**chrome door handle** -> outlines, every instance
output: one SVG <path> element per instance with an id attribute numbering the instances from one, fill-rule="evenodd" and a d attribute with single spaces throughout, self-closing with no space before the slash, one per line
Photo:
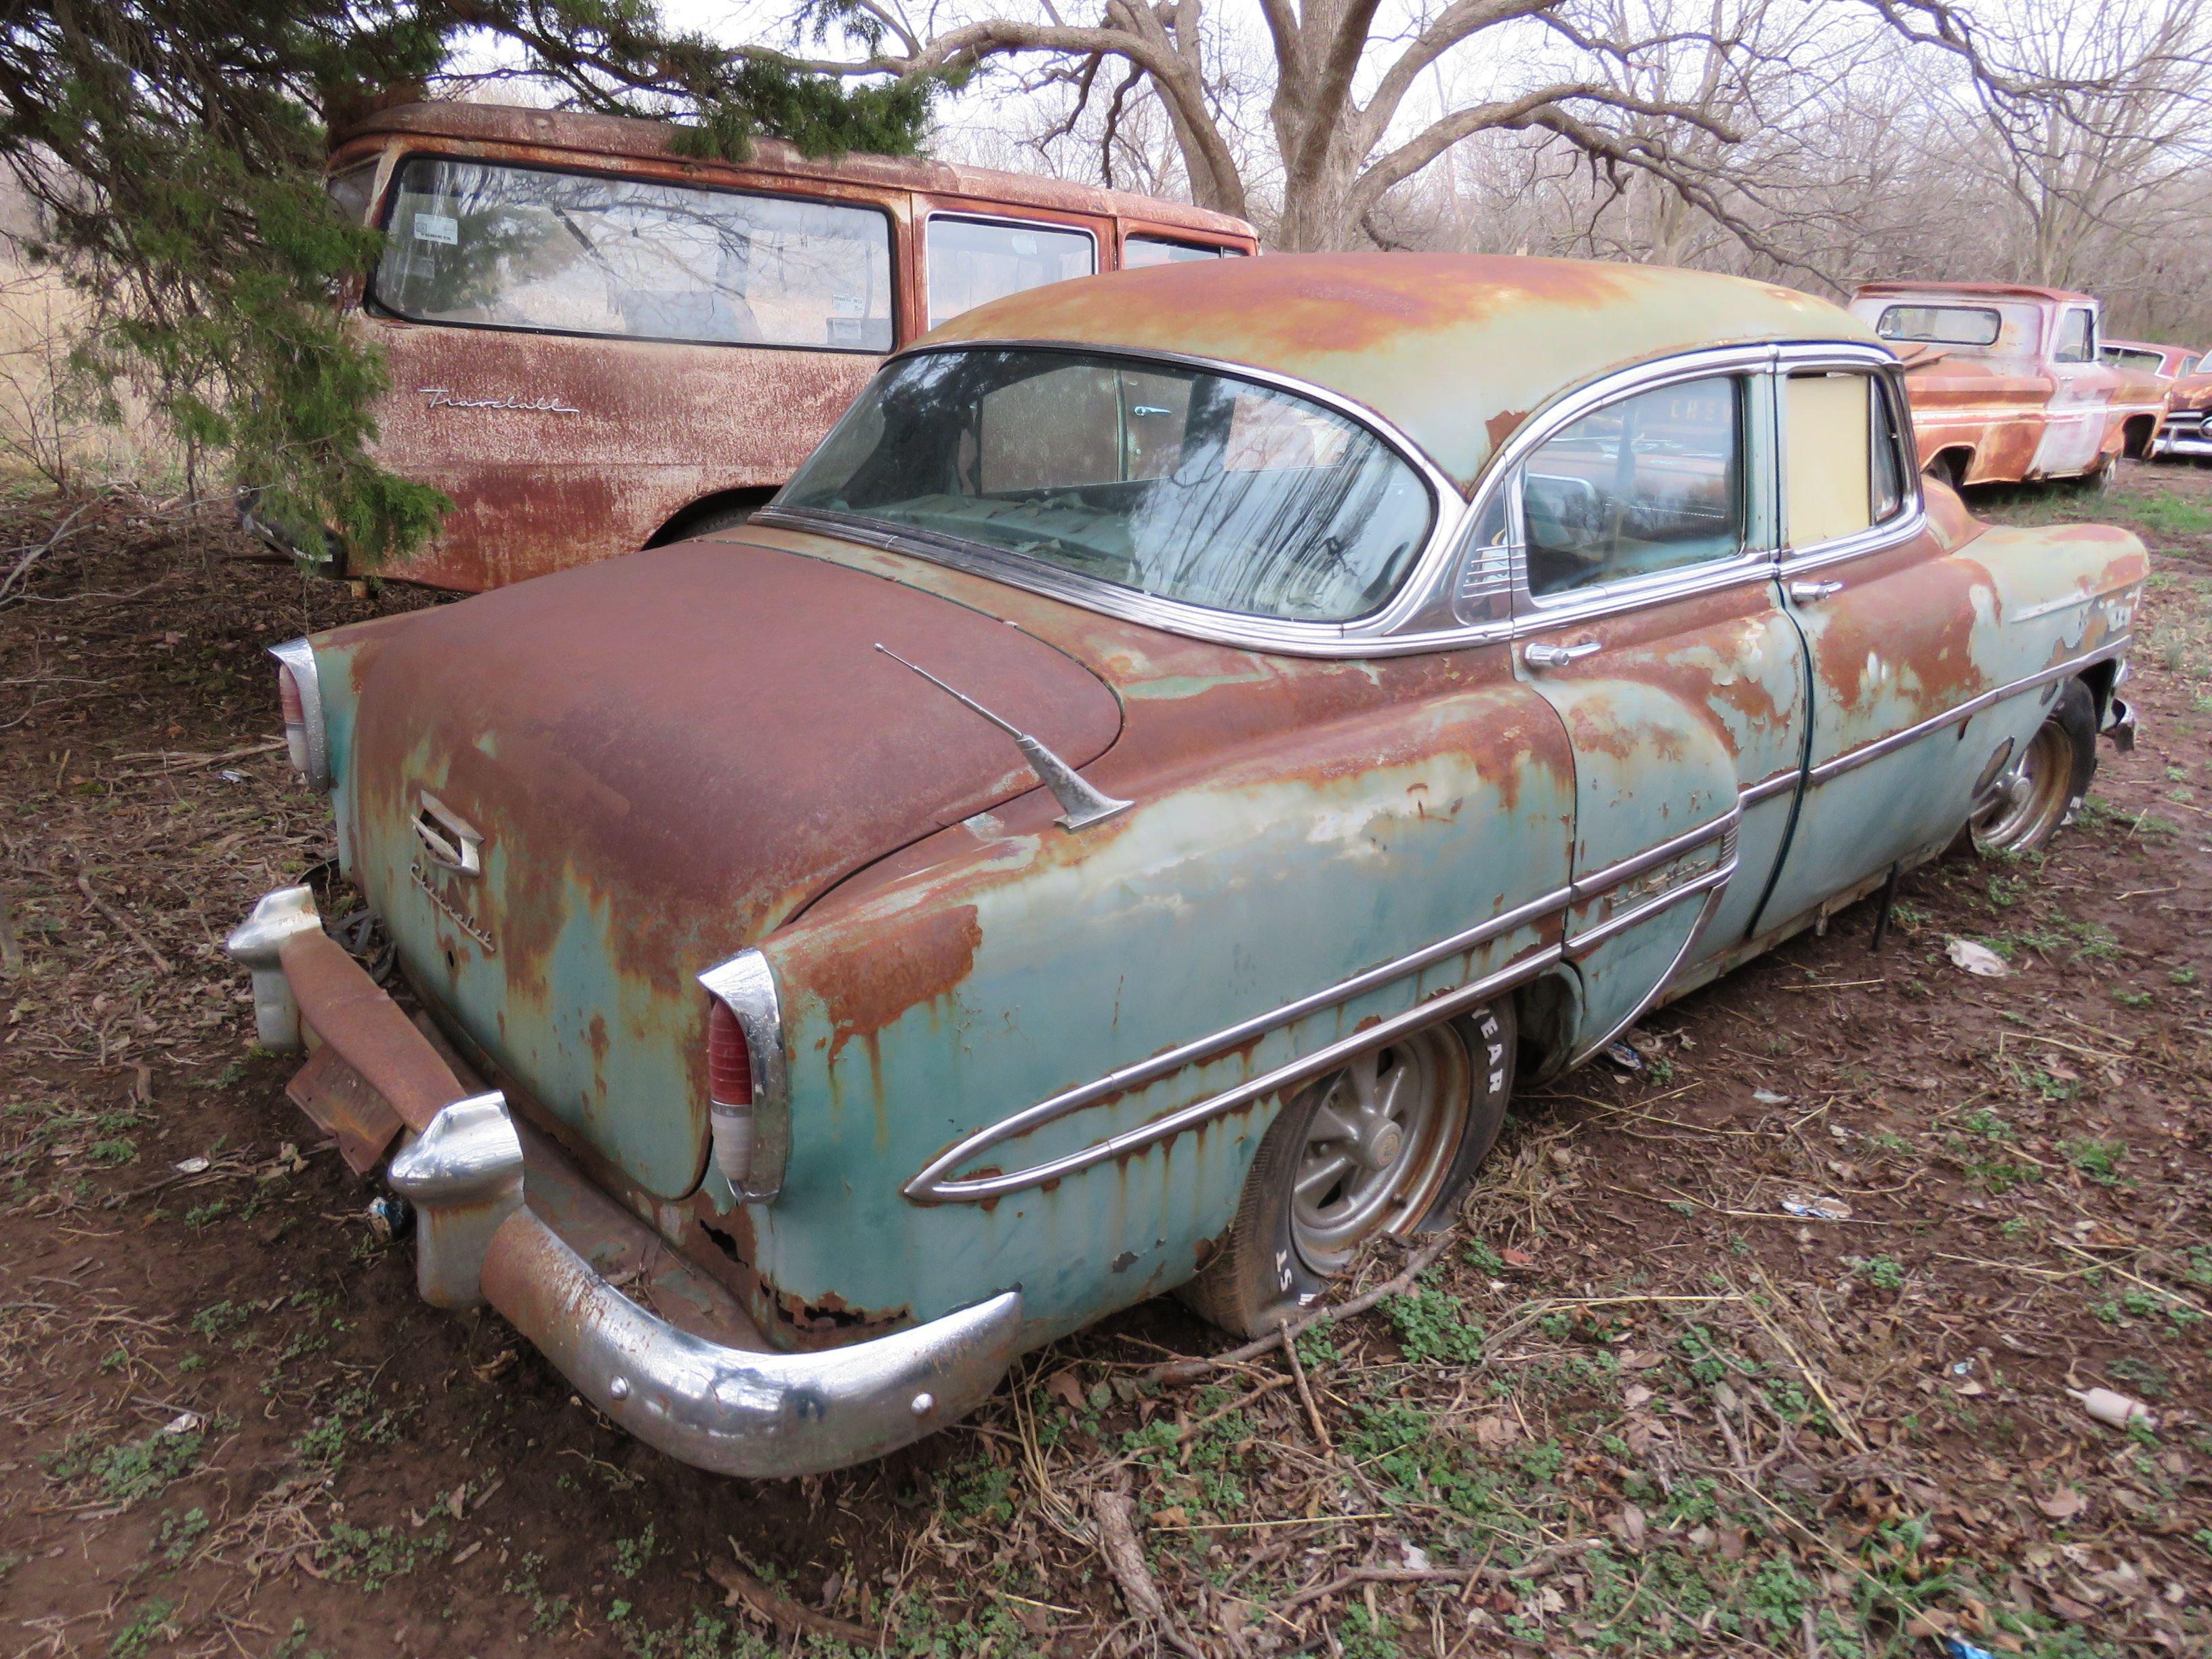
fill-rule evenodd
<path id="1" fill-rule="evenodd" d="M 1601 649 L 1601 642 L 1593 640 L 1566 646 L 1532 643 L 1525 647 L 1523 652 L 1524 661 L 1532 668 L 1548 668 L 1567 665 L 1593 654 Z"/>
<path id="2" fill-rule="evenodd" d="M 1844 583 L 1838 580 L 1793 580 L 1787 585 L 1790 599 L 1799 603 L 1809 603 L 1830 597 L 1844 590 Z"/>

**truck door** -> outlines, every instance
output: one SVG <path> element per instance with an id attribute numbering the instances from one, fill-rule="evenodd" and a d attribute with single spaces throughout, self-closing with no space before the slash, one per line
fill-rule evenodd
<path id="1" fill-rule="evenodd" d="M 1679 969 L 1740 939 L 1783 847 L 1806 741 L 1805 672 L 1800 635 L 1778 607 L 1772 573 L 1774 505 L 1764 433 L 1771 432 L 1770 351 L 1710 354 L 1631 375 L 1526 453 L 1517 477 L 1516 671 L 1560 714 L 1576 765 L 1576 818 L 1566 956 L 1577 965 L 1583 1001 L 1577 1053 L 1589 1054 L 1638 1017 Z"/>
<path id="2" fill-rule="evenodd" d="M 385 355 L 392 382 L 380 414 L 377 457 L 389 469 L 443 490 L 456 504 L 435 544 L 392 574 L 440 586 L 476 590 L 636 549 L 685 504 L 719 489 L 781 485 L 841 414 L 893 344 L 892 215 L 877 205 L 706 188 L 681 182 L 419 154 L 400 161 L 384 220 L 388 242 L 365 297 L 365 326 Z"/>
<path id="3" fill-rule="evenodd" d="M 2073 477 L 2094 469 L 2105 439 L 2111 399 L 2119 376 L 2097 360 L 2095 313 L 2087 305 L 2066 305 L 2057 312 L 2048 368 L 2055 384 L 2030 477 Z"/>

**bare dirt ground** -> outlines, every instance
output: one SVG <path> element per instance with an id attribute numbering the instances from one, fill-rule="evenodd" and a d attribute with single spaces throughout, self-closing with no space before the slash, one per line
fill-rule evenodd
<path id="1" fill-rule="evenodd" d="M 264 563 L 215 517 L 185 524 L 110 501 L 88 509 L 0 610 L 0 886 L 9 902 L 0 1041 L 0 1651 L 45 1655 L 746 1655 L 1193 1656 L 1778 1653 L 1816 1659 L 1939 1651 L 1948 1634 L 1994 1651 L 2064 1656 L 2212 1652 L 2212 471 L 2137 467 L 2107 496 L 2045 491 L 1976 504 L 1995 517 L 2118 517 L 2158 550 L 2129 693 L 2144 711 L 2141 747 L 2106 759 L 2088 811 L 2045 858 L 2008 866 L 1949 860 L 1907 878 L 1887 949 L 1869 953 L 1870 904 L 1647 1022 L 1638 1074 L 1600 1065 L 1526 1100 L 1443 1253 L 1412 1291 L 1299 1340 L 1303 1388 L 1278 1353 L 1164 1384 L 1158 1365 L 1229 1346 L 1170 1304 L 1145 1308 L 1036 1356 L 976 1419 L 889 1462 L 820 1480 L 748 1486 L 684 1469 L 611 1430 L 495 1318 L 453 1319 L 414 1299 L 410 1253 L 371 1235 L 363 1188 L 282 1097 L 285 1065 L 250 1053 L 251 1005 L 219 942 L 252 897 L 328 854 L 320 803 L 289 782 L 263 646 L 418 597 L 356 598 Z M 66 504 L 0 503 L 1 577 L 63 522 Z M 2140 1400 L 2153 1415 L 2124 1430 L 2094 1420 L 2071 1389 Z M 2011 975 L 1974 978 L 1946 958 L 1952 938 L 1995 949 Z M 1791 1214 L 1803 1199 L 1837 1200 L 1842 1220 Z"/>

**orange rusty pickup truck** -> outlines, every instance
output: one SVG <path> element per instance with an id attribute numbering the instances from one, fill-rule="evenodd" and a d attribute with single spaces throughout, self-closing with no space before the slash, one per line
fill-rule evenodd
<path id="1" fill-rule="evenodd" d="M 2100 305 L 2093 296 L 2063 289 L 2019 284 L 1885 282 L 1860 286 L 1849 308 L 1895 349 L 1907 368 L 1907 392 L 1922 467 L 1958 485 L 2072 478 L 2101 480 L 2120 454 L 2139 458 L 2149 453 L 2164 412 L 2166 389 L 2155 377 L 2100 360 Z"/>
<path id="2" fill-rule="evenodd" d="M 342 548 L 331 574 L 380 575 L 452 590 L 480 590 L 726 526 L 766 502 L 819 441 L 885 358 L 949 317 L 1018 290 L 1103 270 L 1256 252 L 1249 224 L 1183 204 L 1060 181 L 915 160 L 858 155 L 820 161 L 767 140 L 742 167 L 680 155 L 667 123 L 447 101 L 390 107 L 333 135 L 329 186 L 344 205 L 386 233 L 385 252 L 351 305 L 356 327 L 380 348 L 392 375 L 374 454 L 390 470 L 441 489 L 455 504 L 438 537 L 408 557 L 377 562 Z M 288 551 L 281 526 L 252 526 Z"/>

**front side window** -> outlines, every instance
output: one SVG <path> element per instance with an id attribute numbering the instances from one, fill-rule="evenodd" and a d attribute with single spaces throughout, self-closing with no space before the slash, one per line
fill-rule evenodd
<path id="1" fill-rule="evenodd" d="M 326 189 L 335 204 L 349 221 L 359 226 L 367 221 L 377 165 L 370 161 L 332 175 L 326 181 Z"/>
<path id="2" fill-rule="evenodd" d="M 932 327 L 951 317 L 1004 296 L 1050 283 L 1096 273 L 1097 243 L 1087 232 L 1040 223 L 1019 224 L 937 216 L 927 221 L 927 254 L 929 322 Z"/>
<path id="3" fill-rule="evenodd" d="M 746 195 L 605 175 L 559 173 L 418 156 L 404 164 L 388 222 L 386 249 L 374 275 L 374 300 L 410 320 L 688 342 L 886 351 L 892 346 L 890 220 L 878 211 L 803 199 Z"/>
<path id="4" fill-rule="evenodd" d="M 1925 305 L 1891 305 L 1882 311 L 1876 323 L 1876 334 L 1882 339 L 1972 347 L 1988 346 L 1996 343 L 2002 328 L 2001 313 L 1991 307 Z"/>
<path id="5" fill-rule="evenodd" d="M 1801 549 L 1856 534 L 1896 515 L 1908 503 L 1907 429 L 1896 413 L 1888 388 L 1874 374 L 1858 371 L 1795 373 L 1788 377 L 1783 412 L 1788 540 L 1791 548 Z"/>
<path id="6" fill-rule="evenodd" d="M 1735 377 L 1716 376 L 1666 386 L 1630 397 L 1577 421 L 1535 450 L 1522 465 L 1522 489 L 1529 592 L 1540 598 L 1732 556 L 1742 549 L 1745 518 L 1741 386 Z"/>
<path id="7" fill-rule="evenodd" d="M 2094 360 L 2094 334 L 2092 314 L 2085 308 L 2069 307 L 2062 313 L 2053 351 L 2053 362 L 2060 363 L 2087 363 Z"/>
<path id="8" fill-rule="evenodd" d="M 1246 250 L 1236 247 L 1188 244 L 1155 237 L 1133 234 L 1125 240 L 1122 260 L 1123 269 L 1133 269 L 1168 264 L 1201 261 L 1245 255 Z"/>
<path id="9" fill-rule="evenodd" d="M 1419 472 L 1372 431 L 1333 410 L 1291 392 L 1218 373 L 1084 354 L 982 347 L 915 356 L 884 371 L 778 498 L 779 507 L 833 513 L 962 542 L 1139 592 L 1246 616 L 1317 621 L 1346 621 L 1380 608 L 1404 581 L 1430 532 L 1434 502 Z"/>

